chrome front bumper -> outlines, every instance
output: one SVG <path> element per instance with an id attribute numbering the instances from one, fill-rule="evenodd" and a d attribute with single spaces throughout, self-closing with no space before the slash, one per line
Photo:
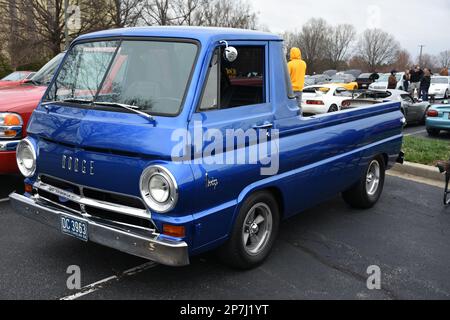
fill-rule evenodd
<path id="1" fill-rule="evenodd" d="M 19 144 L 20 140 L 0 140 L 0 151 L 15 151 L 18 144 Z"/>
<path id="2" fill-rule="evenodd" d="M 39 204 L 30 198 L 15 193 L 10 194 L 10 201 L 12 206 L 16 212 L 24 216 L 59 230 L 61 230 L 61 215 L 85 222 L 88 226 L 88 236 L 90 241 L 130 254 L 154 261 L 165 265 L 174 266 L 183 266 L 189 264 L 188 245 L 184 242 L 174 242 L 164 239 L 160 239 L 159 234 L 154 233 L 144 235 L 140 233 L 124 230 L 105 223 L 100 223 L 59 209 L 51 208 Z"/>

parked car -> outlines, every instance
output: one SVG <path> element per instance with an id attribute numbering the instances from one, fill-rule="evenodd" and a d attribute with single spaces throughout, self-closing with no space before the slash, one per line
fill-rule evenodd
<path id="1" fill-rule="evenodd" d="M 9 87 L 19 86 L 19 85 L 24 83 L 35 75 L 35 72 L 29 71 L 16 71 L 1 79 L 0 82 L 0 88 Z"/>
<path id="2" fill-rule="evenodd" d="M 348 99 L 342 102 L 342 109 L 347 109 L 357 107 L 359 107 L 370 104 L 370 100 L 374 100 L 376 102 L 394 101 L 401 102 L 401 110 L 405 117 L 408 124 L 415 123 L 425 123 L 427 111 L 430 107 L 430 103 L 419 101 L 411 96 L 408 92 L 397 90 L 387 90 L 383 91 L 373 90 L 368 90 L 353 96 L 354 99 Z"/>
<path id="3" fill-rule="evenodd" d="M 347 70 L 342 73 L 346 74 L 351 75 L 353 78 L 352 82 L 353 81 L 361 75 L 362 71 L 358 69 L 349 69 L 351 70 Z"/>
<path id="4" fill-rule="evenodd" d="M 450 77 L 446 76 L 433 76 L 431 79 L 431 84 L 429 90 L 429 94 L 434 96 L 434 97 L 439 99 L 440 98 L 447 99 L 450 95 Z"/>
<path id="5" fill-rule="evenodd" d="M 338 74 L 334 76 L 333 76 L 329 82 L 330 84 L 334 84 L 342 87 L 349 91 L 358 89 L 358 83 L 354 81 L 354 77 L 352 75 L 348 75 Z"/>
<path id="6" fill-rule="evenodd" d="M 381 74 L 378 80 L 377 80 L 373 83 L 369 85 L 369 89 L 372 90 L 387 90 L 388 86 L 388 82 L 389 76 L 392 74 L 388 73 L 384 73 L 386 74 Z M 403 90 L 403 77 L 405 73 L 403 72 L 399 72 L 395 74 L 397 82 L 397 86 L 396 89 L 399 90 Z"/>
<path id="7" fill-rule="evenodd" d="M 308 78 L 311 79 L 307 82 L 311 82 L 314 81 L 313 83 L 314 85 L 318 85 L 327 83 L 331 80 L 331 76 L 329 76 L 325 74 L 320 74 L 318 75 L 313 75 Z"/>
<path id="8" fill-rule="evenodd" d="M 336 112 L 340 110 L 342 102 L 352 96 L 351 92 L 350 92 L 339 84 L 326 84 L 322 85 L 318 85 L 306 87 L 304 88 L 302 96 L 302 110 L 304 114 L 320 114 L 332 112 Z"/>
<path id="9" fill-rule="evenodd" d="M 30 79 L 29 82 L 13 88 L 6 88 L 0 89 L 0 175 L 19 173 L 16 161 L 16 148 L 20 140 L 26 137 L 27 133 L 26 129 L 30 116 L 39 103 L 46 90 L 49 83 L 57 67 L 63 58 L 63 53 L 54 58 L 49 62 Z"/>
<path id="10" fill-rule="evenodd" d="M 160 263 L 173 266 L 188 265 L 190 257 L 216 248 L 223 261 L 237 268 L 250 268 L 261 264 L 268 256 L 278 233 L 280 222 L 341 192 L 345 201 L 357 208 L 373 207 L 381 196 L 386 170 L 402 159 L 402 116 L 399 102 L 375 105 L 370 108 L 305 118 L 300 115 L 286 67 L 282 40 L 279 36 L 255 31 L 214 28 L 194 28 L 183 26 L 116 29 L 81 36 L 73 42 L 62 65 L 28 124 L 29 136 L 18 144 L 18 164 L 25 178 L 25 194 L 10 194 L 11 205 L 18 213 L 59 230 L 64 234 L 86 241 L 91 241 Z M 224 66 L 241 74 L 251 71 L 264 76 L 259 85 L 232 84 Z M 245 161 L 247 155 L 257 150 L 260 161 Z M 112 74 L 117 63 L 127 65 L 118 73 Z M 236 135 L 252 133 L 238 142 Z M 104 83 L 112 83 L 111 89 L 102 87 Z M 236 153 L 239 160 L 227 157 Z"/>
<path id="11" fill-rule="evenodd" d="M 435 105 L 431 106 L 427 113 L 426 124 L 426 130 L 430 136 L 438 136 L 441 131 L 450 131 L 450 104 L 446 103 L 441 105 Z"/>
<path id="12" fill-rule="evenodd" d="M 358 84 L 358 88 L 361 89 L 368 89 L 369 87 L 369 85 L 373 83 L 372 79 L 370 78 L 371 74 L 372 73 L 361 73 L 356 79 L 356 83 Z"/>

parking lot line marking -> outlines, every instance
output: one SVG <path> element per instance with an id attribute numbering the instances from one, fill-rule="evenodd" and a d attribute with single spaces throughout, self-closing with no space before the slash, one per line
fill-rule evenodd
<path id="1" fill-rule="evenodd" d="M 5 199 L 0 199 L 0 203 L 7 202 L 9 201 L 9 198 L 3 198 Z"/>
<path id="2" fill-rule="evenodd" d="M 146 270 L 156 267 L 158 264 L 151 261 L 135 267 L 125 271 L 118 275 L 111 276 L 93 283 L 85 286 L 80 289 L 77 293 L 58 299 L 61 300 L 75 300 L 79 298 L 87 295 L 106 287 L 107 285 L 120 280 L 123 278 L 135 275 Z"/>
<path id="3" fill-rule="evenodd" d="M 428 132 L 425 130 L 422 130 L 418 131 L 406 134 L 403 136 L 410 136 L 423 133 Z"/>

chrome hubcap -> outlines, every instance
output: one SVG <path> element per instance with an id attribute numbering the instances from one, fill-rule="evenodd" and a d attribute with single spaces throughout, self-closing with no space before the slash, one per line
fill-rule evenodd
<path id="1" fill-rule="evenodd" d="M 260 253 L 266 246 L 270 238 L 272 230 L 272 213 L 269 207 L 264 203 L 257 203 L 249 210 L 244 221 L 244 224 L 242 234 L 242 239 L 244 246 L 246 252 L 251 255 L 256 255 Z"/>
<path id="2" fill-rule="evenodd" d="M 369 167 L 366 178 L 366 188 L 368 195 L 372 196 L 375 195 L 378 189 L 380 181 L 380 164 L 375 160 L 373 161 L 372 161 Z"/>

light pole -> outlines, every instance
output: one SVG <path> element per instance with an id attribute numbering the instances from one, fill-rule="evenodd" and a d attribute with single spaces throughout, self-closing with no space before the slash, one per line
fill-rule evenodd
<path id="1" fill-rule="evenodd" d="M 424 45 L 419 45 L 420 49 L 419 62 L 420 67 L 422 67 L 422 62 L 423 48 L 426 46 Z"/>
<path id="2" fill-rule="evenodd" d="M 67 50 L 69 46 L 69 34 L 68 23 L 69 15 L 68 10 L 69 4 L 69 0 L 64 0 L 64 25 L 65 43 L 65 50 Z"/>

